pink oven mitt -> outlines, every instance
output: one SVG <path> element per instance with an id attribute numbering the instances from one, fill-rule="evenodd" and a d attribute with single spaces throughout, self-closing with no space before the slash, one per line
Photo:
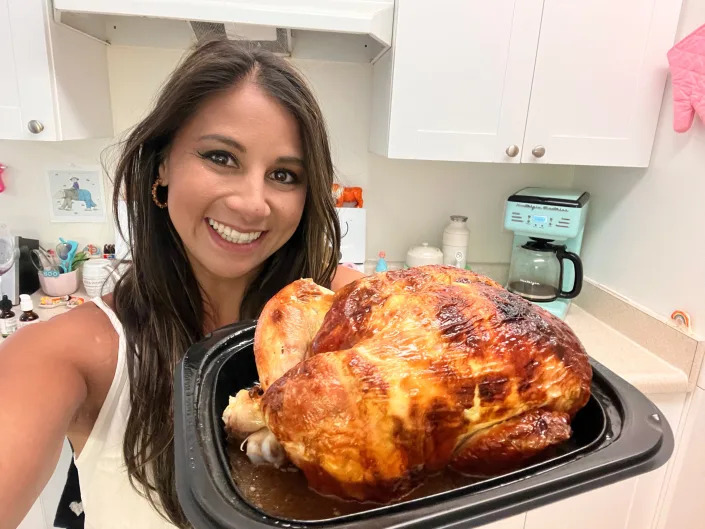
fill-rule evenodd
<path id="1" fill-rule="evenodd" d="M 667 54 L 672 78 L 674 105 L 674 131 L 679 132 L 685 132 L 691 127 L 695 112 L 705 123 L 705 24 L 676 44 Z"/>

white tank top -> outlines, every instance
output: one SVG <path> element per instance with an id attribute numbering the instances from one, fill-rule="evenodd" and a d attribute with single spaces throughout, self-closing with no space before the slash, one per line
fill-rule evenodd
<path id="1" fill-rule="evenodd" d="M 117 365 L 113 380 L 95 423 L 82 451 L 75 462 L 78 472 L 86 529 L 171 529 L 175 527 L 160 516 L 150 503 L 133 488 L 129 481 L 123 457 L 123 442 L 130 409 L 129 391 L 130 387 L 126 361 L 126 344 L 124 330 L 116 315 L 99 297 L 91 301 L 106 313 L 119 338 Z"/>

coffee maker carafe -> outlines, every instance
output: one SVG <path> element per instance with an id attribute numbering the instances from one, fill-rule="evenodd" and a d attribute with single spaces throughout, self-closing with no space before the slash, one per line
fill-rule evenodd
<path id="1" fill-rule="evenodd" d="M 565 246 L 553 244 L 550 240 L 533 237 L 519 248 L 515 249 L 510 268 L 507 289 L 529 300 L 543 303 L 553 301 L 559 298 L 572 299 L 578 295 L 582 287 L 582 263 L 578 255 L 567 250 Z M 570 290 L 563 290 L 562 280 L 564 273 L 564 260 L 570 261 L 575 269 L 573 284 Z"/>
<path id="2" fill-rule="evenodd" d="M 588 193 L 565 190 L 534 188 L 524 188 L 508 198 L 505 214 L 505 228 L 514 232 L 514 237 L 507 289 L 539 305 L 560 318 L 565 318 L 572 298 L 578 295 L 582 287 L 583 267 L 579 256 L 590 197 Z"/>

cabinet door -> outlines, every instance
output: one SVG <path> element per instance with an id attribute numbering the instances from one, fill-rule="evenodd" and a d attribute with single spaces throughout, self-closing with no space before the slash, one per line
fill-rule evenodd
<path id="1" fill-rule="evenodd" d="M 505 152 L 511 144 L 521 148 L 540 23 L 542 0 L 438 0 L 431 2 L 398 0 L 396 10 L 395 35 L 388 145 L 389 158 L 406 158 L 461 161 L 492 161 L 519 162 L 521 156 L 509 157 Z"/>
<path id="2" fill-rule="evenodd" d="M 705 431 L 705 389 L 698 387 L 689 397 L 681 439 L 682 444 L 677 448 L 673 463 L 673 471 L 667 487 L 657 529 L 702 529 L 705 518 L 705 502 L 703 502 L 703 484 L 705 484 L 705 452 L 702 445 L 702 438 Z"/>
<path id="3" fill-rule="evenodd" d="M 44 0 L 0 0 L 0 74 L 2 78 L 0 85 L 0 139 L 52 139 L 56 137 L 52 77 L 47 45 L 46 20 L 45 13 L 46 5 Z M 27 128 L 30 120 L 38 120 L 45 128 L 40 134 L 34 134 Z"/>
<path id="4" fill-rule="evenodd" d="M 554 503 L 527 513 L 525 529 L 610 529 L 648 529 L 654 525 L 660 496 L 669 463 L 651 472 Z M 649 395 L 649 398 L 655 403 L 667 420 L 675 435 L 678 430 L 680 417 L 686 394 Z"/>
<path id="5" fill-rule="evenodd" d="M 625 529 L 628 520 L 631 503 L 636 484 L 636 478 L 627 480 L 571 497 L 528 512 L 524 529 Z"/>
<path id="6" fill-rule="evenodd" d="M 648 166 L 667 75 L 666 52 L 673 43 L 682 0 L 619 0 L 545 0 L 522 158 L 523 162 L 588 165 L 629 166 Z M 542 146 L 546 153 L 540 158 L 531 151 Z"/>
<path id="7" fill-rule="evenodd" d="M 21 132 L 22 120 L 20 105 L 20 96 L 17 81 L 17 74 L 14 55 L 14 50 L 10 20 L 10 9 L 9 0 L 0 0 L 0 70 L 2 77 L 0 84 L 0 138 L 18 138 Z"/>

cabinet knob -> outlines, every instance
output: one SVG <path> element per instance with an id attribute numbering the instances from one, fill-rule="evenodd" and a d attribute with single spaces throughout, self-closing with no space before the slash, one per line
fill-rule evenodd
<path id="1" fill-rule="evenodd" d="M 31 120 L 28 124 L 28 129 L 31 133 L 36 134 L 37 134 L 41 133 L 44 129 L 44 125 L 39 121 L 35 120 Z"/>
<path id="2" fill-rule="evenodd" d="M 519 147 L 516 145 L 510 145 L 505 151 L 507 156 L 512 158 L 517 156 L 519 153 Z"/>
<path id="3" fill-rule="evenodd" d="M 546 150 L 544 146 L 539 145 L 535 147 L 532 151 L 533 156 L 537 158 L 540 158 L 544 156 L 546 152 Z"/>

